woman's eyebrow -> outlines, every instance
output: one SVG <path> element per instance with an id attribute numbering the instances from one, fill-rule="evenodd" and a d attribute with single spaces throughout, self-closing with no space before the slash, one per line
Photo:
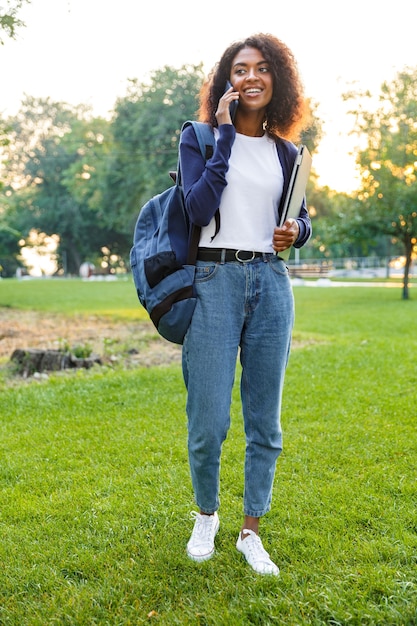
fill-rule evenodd
<path id="1" fill-rule="evenodd" d="M 249 64 L 245 62 L 239 62 L 235 64 L 231 67 L 238 67 L 240 66 L 245 67 Z M 269 63 L 265 60 L 258 61 L 256 65 L 263 65 Z"/>

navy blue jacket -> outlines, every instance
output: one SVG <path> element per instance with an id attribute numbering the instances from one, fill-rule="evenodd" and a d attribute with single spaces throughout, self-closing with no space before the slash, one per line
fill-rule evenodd
<path id="1" fill-rule="evenodd" d="M 230 124 L 219 125 L 219 135 L 213 155 L 209 160 L 205 161 L 201 153 L 195 133 L 192 126 L 185 127 L 180 142 L 180 152 L 182 183 L 184 192 L 186 209 L 191 222 L 199 226 L 207 226 L 219 207 L 222 193 L 227 184 L 226 177 L 231 150 L 235 137 L 236 131 L 234 126 Z M 296 146 L 291 142 L 278 138 L 276 142 L 279 159 L 283 170 L 284 183 L 282 199 L 284 198 L 287 190 L 292 169 L 297 152 Z M 311 224 L 304 198 L 299 217 L 297 221 L 299 226 L 299 235 L 293 247 L 301 248 L 308 240 L 312 231 Z M 278 212 L 281 216 L 282 202 Z"/>

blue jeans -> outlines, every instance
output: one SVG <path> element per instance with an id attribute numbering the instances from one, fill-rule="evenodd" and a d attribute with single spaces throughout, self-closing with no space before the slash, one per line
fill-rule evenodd
<path id="1" fill-rule="evenodd" d="M 205 513 L 212 513 L 219 508 L 219 480 L 221 449 L 230 425 L 230 406 L 239 349 L 242 368 L 240 389 L 246 441 L 245 464 L 244 515 L 260 517 L 270 510 L 273 483 L 277 458 L 282 450 L 282 433 L 280 423 L 281 401 L 285 372 L 289 354 L 294 317 L 294 300 L 288 272 L 284 262 L 274 255 L 268 255 L 249 262 L 231 262 L 221 263 L 198 261 L 196 278 L 197 304 L 183 347 L 183 372 L 187 391 L 188 449 L 191 477 L 197 506 Z"/>

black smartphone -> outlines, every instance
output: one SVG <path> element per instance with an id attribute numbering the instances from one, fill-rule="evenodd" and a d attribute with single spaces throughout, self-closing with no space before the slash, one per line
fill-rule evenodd
<path id="1" fill-rule="evenodd" d="M 238 100 L 233 100 L 229 106 L 229 107 L 232 123 L 234 122 L 235 113 L 238 106 Z M 232 88 L 232 83 L 231 85 L 230 81 L 226 81 L 225 92 L 231 88 Z"/>

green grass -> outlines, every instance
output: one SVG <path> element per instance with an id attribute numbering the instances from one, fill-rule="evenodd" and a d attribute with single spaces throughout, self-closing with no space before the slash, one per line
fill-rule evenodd
<path id="1" fill-rule="evenodd" d="M 255 576 L 233 546 L 241 521 L 244 443 L 237 385 L 234 391 L 231 428 L 224 449 L 221 480 L 221 523 L 214 559 L 199 565 L 188 560 L 184 550 L 193 524 L 188 513 L 194 508 L 186 452 L 185 396 L 179 365 L 131 370 L 101 368 L 0 387 L 0 563 L 0 625 L 135 625 L 151 623 L 165 625 L 342 625 L 409 626 L 417 624 L 416 366 L 416 300 L 402 301 L 400 288 L 360 287 L 327 288 L 295 287 L 296 321 L 293 349 L 288 369 L 283 408 L 284 450 L 277 467 L 272 510 L 261 523 L 263 541 L 282 570 L 279 579 Z M 1 281 L 0 302 L 7 307 L 102 313 L 122 319 L 140 315 L 132 283 L 96 283 L 85 290 L 82 281 L 43 281 L 22 283 Z"/>
<path id="2" fill-rule="evenodd" d="M 64 280 L 58 279 L 18 280 L 0 280 L 0 307 L 10 307 L 25 310 L 34 310 L 71 315 L 100 315 L 109 316 L 119 319 L 139 318 L 146 319 L 146 314 L 140 307 L 131 277 L 112 281 L 84 281 L 80 279 L 72 279 Z"/>

